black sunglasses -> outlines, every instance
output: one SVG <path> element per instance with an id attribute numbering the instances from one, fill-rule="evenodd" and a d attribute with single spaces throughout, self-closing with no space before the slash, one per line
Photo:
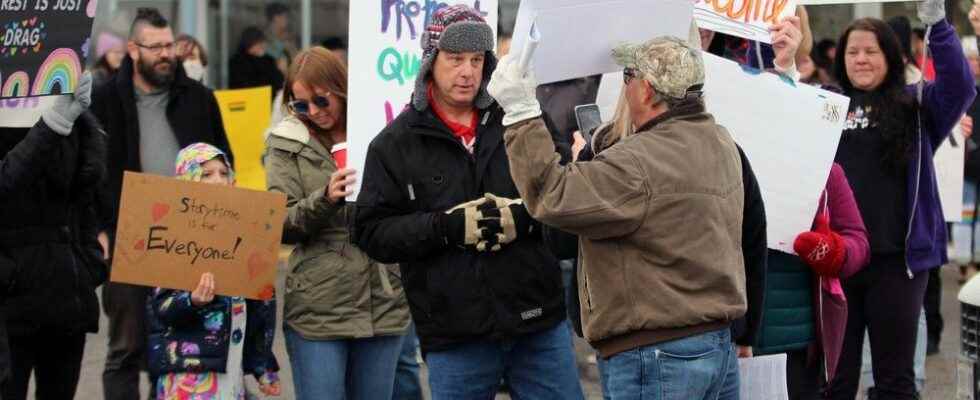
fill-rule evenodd
<path id="1" fill-rule="evenodd" d="M 623 72 L 623 81 L 624 85 L 628 85 L 631 81 L 637 77 L 638 73 L 637 69 L 631 68 L 625 68 Z"/>
<path id="2" fill-rule="evenodd" d="M 289 108 L 297 114 L 304 115 L 308 115 L 310 111 L 310 102 L 303 100 L 294 100 L 288 103 Z M 312 103 L 322 110 L 330 106 L 330 102 L 327 96 L 313 96 Z"/>

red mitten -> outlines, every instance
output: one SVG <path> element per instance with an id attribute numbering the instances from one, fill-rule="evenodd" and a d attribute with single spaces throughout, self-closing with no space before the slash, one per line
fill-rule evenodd
<path id="1" fill-rule="evenodd" d="M 842 237 L 830 229 L 828 217 L 821 215 L 816 218 L 814 231 L 801 233 L 794 242 L 794 250 L 819 276 L 838 277 L 845 259 L 845 249 Z"/>

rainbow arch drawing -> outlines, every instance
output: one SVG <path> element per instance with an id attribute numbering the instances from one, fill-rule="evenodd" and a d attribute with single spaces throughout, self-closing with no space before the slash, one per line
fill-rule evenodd
<path id="1" fill-rule="evenodd" d="M 2 96 L 7 98 L 12 97 L 25 97 L 29 96 L 30 85 L 29 84 L 29 77 L 27 73 L 23 71 L 16 71 L 7 77 L 2 87 Z"/>
<path id="2" fill-rule="evenodd" d="M 56 84 L 59 86 L 62 92 L 67 92 L 71 88 L 73 89 L 77 84 L 82 73 L 81 65 L 78 56 L 74 50 L 67 48 L 60 48 L 53 51 L 39 68 L 36 74 L 31 93 L 32 96 L 41 95 L 47 95 L 51 94 Z"/>

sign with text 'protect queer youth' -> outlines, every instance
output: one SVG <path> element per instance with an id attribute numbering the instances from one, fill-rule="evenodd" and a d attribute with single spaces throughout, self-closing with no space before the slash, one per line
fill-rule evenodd
<path id="1" fill-rule="evenodd" d="M 347 112 L 348 136 L 348 167 L 362 172 L 369 144 L 373 138 L 409 104 L 422 60 L 421 38 L 426 24 L 438 9 L 451 5 L 464 4 L 480 11 L 489 25 L 496 31 L 498 0 L 358 0 L 350 2 L 349 17 L 349 75 Z M 358 179 L 354 193 L 349 199 L 355 199 L 361 183 Z"/>
<path id="2" fill-rule="evenodd" d="M 220 295 L 239 296 L 256 299 L 272 298 L 287 198 L 283 194 L 256 191 L 225 186 L 186 181 L 153 175 L 125 172 L 110 281 L 172 289 L 194 290 L 203 272 L 214 273 L 216 293 Z"/>
<path id="3" fill-rule="evenodd" d="M 615 47 L 625 42 L 641 43 L 659 36 L 667 35 L 683 38 L 689 37 L 694 2 L 687 0 L 522 0 L 518 12 L 510 52 L 514 54 L 521 54 L 528 42 L 537 39 L 537 47 L 531 59 L 531 67 L 538 82 L 544 84 L 617 71 L 621 69 L 610 56 Z"/>
<path id="4" fill-rule="evenodd" d="M 91 31 L 98 0 L 0 0 L 0 71 L 0 98 L 10 98 L 72 93 L 82 74 L 84 61 L 89 52 Z"/>

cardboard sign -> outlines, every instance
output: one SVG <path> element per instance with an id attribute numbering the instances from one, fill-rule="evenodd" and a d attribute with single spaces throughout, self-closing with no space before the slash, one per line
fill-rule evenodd
<path id="1" fill-rule="evenodd" d="M 480 11 L 489 25 L 496 31 L 498 5 L 497 0 L 359 0 L 350 2 L 349 15 L 350 21 L 348 61 L 349 81 L 347 116 L 349 137 L 348 141 L 348 167 L 362 172 L 368 147 L 372 139 L 409 104 L 422 59 L 421 38 L 426 23 L 437 10 L 450 5 L 465 4 Z M 355 200 L 361 183 L 359 179 L 352 195 L 348 200 Z"/>
<path id="2" fill-rule="evenodd" d="M 0 98 L 9 98 L 71 93 L 82 76 L 84 60 L 89 54 L 89 43 L 97 5 L 97 0 L 8 0 L 0 2 L 0 69 Z"/>
<path id="3" fill-rule="evenodd" d="M 963 206 L 965 150 L 966 140 L 958 123 L 952 133 L 958 146 L 952 147 L 950 140 L 945 140 L 936 151 L 933 158 L 942 209 L 947 222 L 958 222 L 962 221 Z"/>
<path id="4" fill-rule="evenodd" d="M 203 272 L 215 274 L 216 294 L 266 300 L 272 296 L 285 214 L 286 197 L 282 194 L 256 191 L 225 186 L 185 181 L 153 175 L 126 172 L 124 177 L 118 226 L 110 281 L 173 289 L 194 290 Z"/>
<path id="5" fill-rule="evenodd" d="M 613 49 L 624 42 L 639 43 L 664 35 L 687 38 L 689 34 L 694 4 L 689 0 L 522 0 L 518 12 L 510 50 L 512 54 L 521 54 L 534 32 L 538 44 L 530 63 L 539 85 L 617 71 L 621 69 L 610 56 Z"/>
<path id="6" fill-rule="evenodd" d="M 271 115 L 271 86 L 254 88 L 214 91 L 220 109 L 223 123 L 232 150 L 235 156 L 234 165 L 238 187 L 259 190 L 266 190 L 266 178 L 264 168 L 261 162 L 261 158 L 265 149 L 264 132 L 270 123 Z"/>
<path id="7" fill-rule="evenodd" d="M 783 18 L 795 14 L 797 0 L 696 0 L 694 15 L 699 28 L 707 29 L 766 43 L 771 43 L 771 35 L 768 29 Z"/>
<path id="8" fill-rule="evenodd" d="M 717 123 L 725 127 L 745 152 L 759 183 L 767 215 L 767 238 L 769 248 L 791 253 L 794 239 L 800 233 L 810 229 L 818 207 L 819 199 L 826 185 L 842 132 L 849 103 L 849 98 L 811 86 L 791 82 L 777 75 L 744 68 L 737 63 L 703 52 L 706 79 L 704 88 L 707 111 L 713 115 Z M 610 119 L 622 86 L 622 72 L 603 76 L 597 101 L 600 105 L 604 121 Z"/>

